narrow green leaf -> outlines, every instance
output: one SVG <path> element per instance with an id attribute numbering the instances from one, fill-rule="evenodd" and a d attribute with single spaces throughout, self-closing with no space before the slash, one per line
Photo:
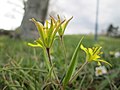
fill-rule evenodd
<path id="1" fill-rule="evenodd" d="M 76 59 L 78 51 L 82 41 L 83 37 L 82 37 L 77 46 L 75 50 L 71 59 L 71 61 L 69 65 L 69 67 L 67 71 L 66 75 L 63 80 L 63 85 L 66 86 L 71 78 L 71 76 L 72 76 L 74 72 L 76 67 L 77 59 Z"/>
<path id="2" fill-rule="evenodd" d="M 43 49 L 45 62 L 46 66 L 46 67 L 50 72 L 51 67 L 50 69 L 50 62 L 49 64 L 47 53 L 45 49 Z"/>
<path id="3" fill-rule="evenodd" d="M 53 70 L 54 66 L 51 66 L 47 76 L 46 82 L 51 79 L 54 78 Z"/>

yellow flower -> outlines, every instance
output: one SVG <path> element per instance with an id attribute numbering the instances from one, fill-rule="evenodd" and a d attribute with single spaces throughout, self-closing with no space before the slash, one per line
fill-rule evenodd
<path id="1" fill-rule="evenodd" d="M 107 64 L 111 66 L 113 66 L 111 64 L 104 60 L 99 59 L 102 58 L 100 56 L 103 52 L 100 51 L 102 47 L 97 47 L 89 48 L 85 48 L 82 44 L 80 47 L 86 54 L 86 60 L 89 62 L 95 61 L 99 64 L 97 65 L 101 65 L 100 61 L 101 62 L 106 63 Z"/>
<path id="2" fill-rule="evenodd" d="M 33 18 L 30 20 L 35 23 L 33 24 L 37 25 L 36 26 L 38 30 L 40 37 L 40 38 L 35 41 L 35 44 L 29 43 L 27 44 L 33 47 L 40 47 L 45 48 L 43 47 L 48 48 L 50 48 L 51 47 L 53 42 L 55 38 L 55 36 L 58 31 L 60 26 L 64 21 L 63 22 L 59 22 L 59 21 L 54 22 L 54 20 L 55 19 L 51 18 L 51 22 L 47 22 L 49 21 L 47 19 L 44 25 L 41 23 L 37 21 Z"/>
<path id="3" fill-rule="evenodd" d="M 60 26 L 58 32 L 60 36 L 61 37 L 62 37 L 69 22 L 73 17 L 71 17 L 71 18 L 67 20 L 65 18 L 65 20 Z M 57 15 L 58 19 L 57 21 L 60 23 L 62 22 L 59 15 Z M 56 22 L 56 20 L 51 16 L 51 18 L 53 18 L 55 24 Z"/>

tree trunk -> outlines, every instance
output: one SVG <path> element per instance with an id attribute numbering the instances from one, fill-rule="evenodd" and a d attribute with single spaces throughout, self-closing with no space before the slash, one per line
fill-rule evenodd
<path id="1" fill-rule="evenodd" d="M 36 29 L 35 25 L 31 22 L 30 23 L 29 19 L 34 18 L 39 21 L 43 23 L 44 23 L 46 16 L 47 13 L 49 0 L 28 0 L 25 4 L 24 2 L 25 8 L 24 7 L 25 11 L 23 19 L 20 27 L 21 31 L 21 38 L 26 39 L 34 39 L 38 37 L 39 36 L 37 32 L 38 32 Z"/>

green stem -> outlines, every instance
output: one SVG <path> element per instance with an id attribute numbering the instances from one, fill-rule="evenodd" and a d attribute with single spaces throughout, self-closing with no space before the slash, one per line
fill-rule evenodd
<path id="1" fill-rule="evenodd" d="M 67 64 L 67 54 L 64 42 L 63 36 L 61 36 L 61 43 L 63 47 L 65 60 L 65 64 Z"/>
<path id="2" fill-rule="evenodd" d="M 64 67 L 66 72 L 67 66 L 67 54 L 64 42 L 63 35 L 60 36 L 60 41 L 63 48 L 65 61 Z M 65 76 L 65 73 L 64 73 L 60 82 L 61 84 Z"/>
<path id="3" fill-rule="evenodd" d="M 46 48 L 46 49 L 48 56 L 49 61 L 52 68 L 53 64 L 50 56 L 50 48 Z M 53 74 L 55 77 L 60 86 L 61 87 L 59 88 L 63 88 L 60 83 L 60 81 L 54 70 L 54 66 L 53 69 Z M 61 89 L 61 90 L 62 90 L 63 89 Z"/>
<path id="4" fill-rule="evenodd" d="M 80 72 L 85 66 L 88 62 L 87 63 L 87 59 L 86 61 L 76 72 L 72 77 L 69 82 L 70 82 L 70 83 L 74 81 L 72 80 L 75 80 Z"/>
<path id="5" fill-rule="evenodd" d="M 49 61 L 51 66 L 53 66 L 52 63 L 50 55 L 50 49 L 48 48 L 46 48 L 47 53 Z"/>
<path id="6" fill-rule="evenodd" d="M 45 49 L 42 51 L 44 52 L 45 62 L 46 66 L 50 72 L 50 66 L 47 56 L 46 57 L 47 53 Z"/>

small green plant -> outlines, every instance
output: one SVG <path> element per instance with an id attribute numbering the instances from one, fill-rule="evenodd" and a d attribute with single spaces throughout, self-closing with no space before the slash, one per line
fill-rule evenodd
<path id="1" fill-rule="evenodd" d="M 42 83 L 44 83 L 43 89 L 50 89 L 50 88 L 54 89 L 58 89 L 63 90 L 70 84 L 74 82 L 81 71 L 87 64 L 92 62 L 94 61 L 98 63 L 98 65 L 101 65 L 102 62 L 107 64 L 111 66 L 112 66 L 111 64 L 104 60 L 100 59 L 100 54 L 102 54 L 101 49 L 101 47 L 99 47 L 85 48 L 82 44 L 83 36 L 80 40 L 77 46 L 76 47 L 75 51 L 74 51 L 71 59 L 69 65 L 66 63 L 64 63 L 66 67 L 62 78 L 59 78 L 59 75 L 57 75 L 56 63 L 54 63 L 51 59 L 50 51 L 54 41 L 57 33 L 58 33 L 62 44 L 64 48 L 65 54 L 66 55 L 65 44 L 64 46 L 63 37 L 64 33 L 68 23 L 73 17 L 69 18 L 71 19 L 61 21 L 60 17 L 58 14 L 58 19 L 54 19 L 51 15 L 50 18 L 50 23 L 47 19 L 44 26 L 40 22 L 36 21 L 33 17 L 31 20 L 36 26 L 38 30 L 40 36 L 37 40 L 36 39 L 34 44 L 30 43 L 27 44 L 30 46 L 35 47 L 39 47 L 43 49 L 44 53 L 46 66 L 46 70 L 48 70 L 48 77 L 46 81 Z M 79 52 L 80 48 L 86 53 L 86 59 L 84 64 L 76 70 L 78 62 L 76 58 L 77 58 L 78 50 Z M 65 55 L 65 60 L 67 60 L 67 59 Z"/>

